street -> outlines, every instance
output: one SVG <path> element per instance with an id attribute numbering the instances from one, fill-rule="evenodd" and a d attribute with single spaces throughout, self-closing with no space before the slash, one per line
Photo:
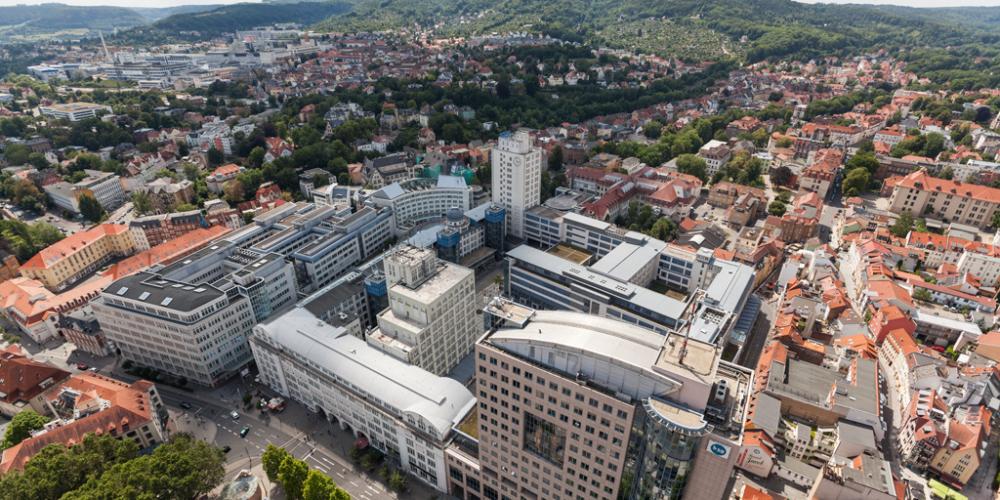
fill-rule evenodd
<path id="1" fill-rule="evenodd" d="M 222 447 L 229 446 L 230 450 L 226 456 L 226 479 L 231 480 L 242 470 L 260 466 L 260 458 L 269 443 L 284 448 L 290 453 L 331 477 L 335 483 L 350 493 L 353 498 L 368 500 L 391 498 L 427 498 L 436 492 L 410 476 L 408 484 L 411 490 L 401 495 L 388 490 L 384 484 L 361 471 L 350 459 L 348 453 L 354 442 L 352 435 L 293 402 L 289 402 L 286 410 L 278 414 L 262 413 L 257 410 L 244 411 L 240 394 L 234 391 L 242 385 L 235 379 L 220 389 L 191 393 L 161 384 L 157 386 L 171 416 L 173 431 L 188 432 L 201 439 Z M 244 439 L 238 435 L 244 425 L 251 429 Z M 229 413 L 235 409 L 239 414 L 239 419 L 233 419 Z M 179 407 L 181 403 L 191 404 L 189 411 Z"/>

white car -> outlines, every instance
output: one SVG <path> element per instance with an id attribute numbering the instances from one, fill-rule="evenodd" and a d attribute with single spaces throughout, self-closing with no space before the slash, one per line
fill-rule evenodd
<path id="1" fill-rule="evenodd" d="M 231 418 L 235 420 L 238 420 L 240 417 L 239 413 L 235 410 L 233 410 L 230 414 Z"/>

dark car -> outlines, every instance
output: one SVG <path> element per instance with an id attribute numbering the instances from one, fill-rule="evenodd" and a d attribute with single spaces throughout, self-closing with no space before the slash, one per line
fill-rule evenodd
<path id="1" fill-rule="evenodd" d="M 248 434 L 250 430 L 250 426 L 245 426 L 240 430 L 240 434 L 239 432 L 241 438 L 245 438 L 247 434 Z"/>
<path id="2" fill-rule="evenodd" d="M 223 453 L 227 453 L 231 451 L 231 447 L 227 445 L 221 448 Z"/>
<path id="3" fill-rule="evenodd" d="M 77 369 L 82 371 L 85 370 L 86 370 L 90 367 L 86 364 L 81 362 L 76 364 Z"/>
<path id="4" fill-rule="evenodd" d="M 186 402 L 182 402 L 178 405 L 183 409 L 188 410 L 192 409 L 192 405 L 190 403 Z"/>

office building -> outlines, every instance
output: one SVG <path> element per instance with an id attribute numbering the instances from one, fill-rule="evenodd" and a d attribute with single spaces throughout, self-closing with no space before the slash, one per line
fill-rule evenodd
<path id="1" fill-rule="evenodd" d="M 466 184 L 463 177 L 441 175 L 436 178 L 419 178 L 391 184 L 371 194 L 368 199 L 368 203 L 379 208 L 391 208 L 394 215 L 394 231 L 399 235 L 405 234 L 421 223 L 444 217 L 448 209 L 457 208 L 463 212 L 472 208 L 472 188 Z"/>
<path id="2" fill-rule="evenodd" d="M 207 283 L 194 284 L 169 279 L 157 274 L 142 272 L 115 282 L 91 305 L 107 338 L 115 344 L 124 359 L 174 375 L 204 386 L 214 386 L 238 372 L 252 358 L 247 342 L 250 330 L 257 321 L 251 297 L 233 286 L 225 290 Z"/>
<path id="3" fill-rule="evenodd" d="M 262 382 L 281 395 L 299 402 L 345 429 L 349 429 L 360 441 L 383 452 L 402 469 L 441 492 L 448 491 L 444 449 L 458 422 L 476 403 L 474 396 L 458 381 L 437 376 L 379 351 L 346 331 L 323 322 L 304 308 L 296 307 L 288 312 L 254 328 L 251 344 Z"/>
<path id="4" fill-rule="evenodd" d="M 433 250 L 404 246 L 388 254 L 383 261 L 387 280 L 389 308 L 377 315 L 379 328 L 367 336 L 368 344 L 406 362 L 438 375 L 447 374 L 471 349 L 476 339 L 483 331 L 481 319 L 476 316 L 477 307 L 474 272 L 470 269 L 439 260 Z"/>
<path id="5" fill-rule="evenodd" d="M 744 314 L 755 314 L 755 310 L 743 310 L 749 299 L 754 276 L 753 269 L 743 264 L 716 259 L 707 251 L 689 254 L 692 260 L 681 260 L 682 252 L 654 253 L 651 257 L 626 246 L 631 252 L 618 251 L 610 252 L 590 267 L 571 260 L 573 255 L 582 256 L 585 262 L 592 258 L 588 253 L 569 247 L 560 246 L 547 253 L 523 244 L 508 253 L 508 293 L 515 300 L 540 309 L 577 311 L 622 320 L 662 334 L 672 331 L 685 332 L 693 338 L 712 344 L 729 342 L 731 333 Z M 651 260 L 657 273 L 669 276 L 694 276 L 688 282 L 691 292 L 683 296 L 656 292 L 625 278 L 629 276 L 640 276 Z M 678 278 L 665 280 L 669 283 L 682 281 Z"/>
<path id="6" fill-rule="evenodd" d="M 92 170 L 85 170 L 87 177 L 77 183 L 59 182 L 44 186 L 43 189 L 52 201 L 55 206 L 71 214 L 79 214 L 79 197 L 85 194 L 91 196 L 107 211 L 112 211 L 123 205 L 127 198 L 118 175 L 110 172 L 104 172 Z"/>
<path id="7" fill-rule="evenodd" d="M 721 360 L 716 347 L 677 336 L 665 337 L 615 320 L 567 311 L 538 311 L 497 299 L 484 312 L 492 319 L 490 331 L 475 345 L 477 403 L 474 426 L 461 426 L 466 432 L 447 450 L 451 493 L 460 498 L 604 499 L 629 498 L 722 498 L 737 455 L 751 373 Z"/>
<path id="8" fill-rule="evenodd" d="M 492 162 L 492 201 L 506 210 L 509 235 L 519 239 L 524 239 L 524 225 L 525 211 L 540 204 L 541 175 L 542 171 L 542 150 L 532 145 L 532 138 L 526 130 L 519 130 L 513 134 L 506 132 L 500 135 L 497 147 L 491 152 Z"/>
<path id="9" fill-rule="evenodd" d="M 97 117 L 99 113 L 111 113 L 112 111 L 109 106 L 83 102 L 73 102 L 75 103 L 55 104 L 47 106 L 40 106 L 39 111 L 42 115 L 58 119 L 64 119 L 75 122 Z"/>
<path id="10" fill-rule="evenodd" d="M 226 239 L 236 246 L 260 253 L 277 253 L 292 261 L 298 283 L 298 290 L 304 294 L 318 289 L 332 282 L 349 271 L 353 267 L 377 255 L 387 247 L 392 237 L 392 213 L 390 209 L 363 208 L 356 212 L 345 214 L 342 208 L 305 203 L 288 203 L 257 216 L 252 223 L 236 231 Z"/>

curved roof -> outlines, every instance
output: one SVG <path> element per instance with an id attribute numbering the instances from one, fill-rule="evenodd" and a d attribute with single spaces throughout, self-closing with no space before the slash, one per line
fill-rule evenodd
<path id="1" fill-rule="evenodd" d="M 464 416 L 466 407 L 475 403 L 474 397 L 459 381 L 438 376 L 375 349 L 360 339 L 346 333 L 345 329 L 332 326 L 320 320 L 305 308 L 297 307 L 259 326 L 258 331 L 266 334 L 271 343 L 310 361 L 323 370 L 334 374 L 345 382 L 364 391 L 367 396 L 380 400 L 384 405 L 425 420 L 437 436 L 442 437 Z"/>

